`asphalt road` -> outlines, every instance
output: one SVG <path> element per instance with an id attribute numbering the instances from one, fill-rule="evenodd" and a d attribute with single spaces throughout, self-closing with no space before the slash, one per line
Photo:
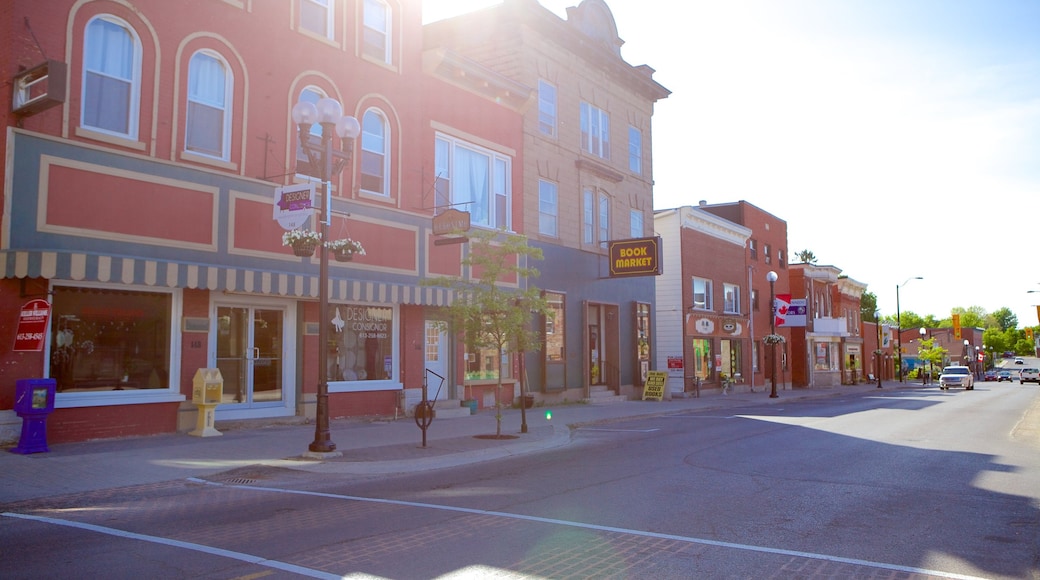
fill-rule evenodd
<path id="1" fill-rule="evenodd" d="M 580 428 L 569 446 L 539 454 L 392 478 L 324 476 L 264 467 L 244 468 L 215 477 L 57 497 L 5 507 L 20 516 L 0 518 L 0 568 L 5 578 L 74 577 L 139 578 L 795 578 L 1040 578 L 1040 440 L 1019 423 L 1040 392 L 1033 385 L 978 383 L 974 391 L 888 391 L 742 408 L 736 411 L 678 414 Z"/>

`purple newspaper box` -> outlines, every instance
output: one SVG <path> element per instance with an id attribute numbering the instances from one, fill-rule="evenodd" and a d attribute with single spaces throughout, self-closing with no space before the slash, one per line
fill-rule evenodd
<path id="1" fill-rule="evenodd" d="M 52 379 L 21 379 L 16 382 L 14 409 L 18 416 L 23 419 L 22 431 L 18 445 L 10 450 L 14 453 L 25 454 L 49 451 L 46 439 L 46 417 L 53 412 L 56 387 L 56 381 Z"/>

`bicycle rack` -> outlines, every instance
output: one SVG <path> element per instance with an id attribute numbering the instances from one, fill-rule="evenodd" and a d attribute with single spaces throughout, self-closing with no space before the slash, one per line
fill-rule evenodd
<path id="1" fill-rule="evenodd" d="M 446 378 L 426 368 L 423 380 L 422 389 L 422 399 L 416 406 L 414 415 L 416 424 L 422 430 L 422 447 L 427 447 L 427 430 L 432 422 L 434 415 L 434 407 Z M 433 403 L 428 398 L 428 381 L 431 374 L 439 378 L 440 382 L 437 388 Z"/>

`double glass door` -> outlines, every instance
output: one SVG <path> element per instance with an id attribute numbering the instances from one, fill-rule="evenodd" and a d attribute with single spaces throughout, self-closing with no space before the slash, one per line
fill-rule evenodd
<path id="1" fill-rule="evenodd" d="M 216 365 L 221 372 L 224 383 L 222 405 L 249 407 L 265 406 L 283 403 L 284 311 L 279 309 L 267 309 L 249 306 L 217 306 Z"/>

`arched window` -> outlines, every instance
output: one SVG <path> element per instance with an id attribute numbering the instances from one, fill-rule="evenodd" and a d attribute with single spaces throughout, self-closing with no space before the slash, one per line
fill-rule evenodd
<path id="1" fill-rule="evenodd" d="M 389 196 L 389 163 L 390 159 L 389 148 L 390 143 L 388 125 L 385 115 L 376 109 L 370 109 L 363 114 L 361 140 L 360 189 L 365 192 L 382 196 Z"/>
<path id="2" fill-rule="evenodd" d="M 104 15 L 93 18 L 85 28 L 83 76 L 81 107 L 81 123 L 83 127 L 132 139 L 137 139 L 140 90 L 141 44 L 133 29 L 126 22 L 111 16 Z"/>
<path id="3" fill-rule="evenodd" d="M 189 63 L 189 74 L 187 96 L 185 147 L 188 151 L 204 154 L 226 160 L 229 156 L 230 114 L 232 87 L 233 83 L 226 62 L 216 54 L 204 50 L 194 54 Z"/>

